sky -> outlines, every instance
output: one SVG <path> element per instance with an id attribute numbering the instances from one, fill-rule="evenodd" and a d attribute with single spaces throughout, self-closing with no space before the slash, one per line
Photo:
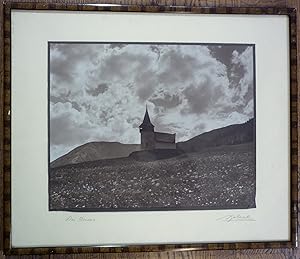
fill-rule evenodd
<path id="1" fill-rule="evenodd" d="M 252 45 L 198 44 L 187 45 L 177 44 L 127 44 L 115 43 L 111 44 L 95 43 L 50 43 L 50 105 L 50 160 L 52 161 L 82 144 L 93 141 L 105 141 L 140 144 L 139 126 L 142 122 L 147 104 L 150 117 L 156 131 L 171 133 L 176 133 L 176 142 L 187 140 L 204 132 L 229 125 L 245 122 L 254 116 L 254 50 Z"/>

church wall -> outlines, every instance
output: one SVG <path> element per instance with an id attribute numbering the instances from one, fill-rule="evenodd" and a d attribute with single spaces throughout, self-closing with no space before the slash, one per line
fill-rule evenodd
<path id="1" fill-rule="evenodd" d="M 155 147 L 155 137 L 154 132 L 141 132 L 141 145 L 142 149 L 154 149 Z"/>

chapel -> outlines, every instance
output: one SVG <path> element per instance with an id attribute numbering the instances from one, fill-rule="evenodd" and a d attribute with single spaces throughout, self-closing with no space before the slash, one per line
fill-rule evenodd
<path id="1" fill-rule="evenodd" d="M 142 123 L 139 127 L 141 136 L 141 149 L 143 150 L 160 149 L 176 149 L 175 136 L 176 136 L 175 132 L 174 134 L 159 132 L 155 132 L 154 130 L 154 126 L 151 121 L 150 118 L 147 107 L 146 108 L 144 118 Z"/>

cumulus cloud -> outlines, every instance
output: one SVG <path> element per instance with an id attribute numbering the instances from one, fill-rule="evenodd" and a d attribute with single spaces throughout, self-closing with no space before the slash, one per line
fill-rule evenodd
<path id="1" fill-rule="evenodd" d="M 90 141 L 118 141 L 122 143 L 139 143 L 140 139 L 138 127 L 142 120 L 147 103 L 152 122 L 157 131 L 176 133 L 176 141 L 183 141 L 212 129 L 236 123 L 241 123 L 254 116 L 253 85 L 254 87 L 253 47 L 248 45 L 171 45 L 159 44 L 155 45 L 143 44 L 71 44 L 51 43 L 50 48 L 50 156 L 52 161 L 77 146 Z"/>

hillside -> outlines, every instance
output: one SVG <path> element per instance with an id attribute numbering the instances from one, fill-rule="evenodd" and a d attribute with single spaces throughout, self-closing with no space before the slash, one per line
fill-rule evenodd
<path id="1" fill-rule="evenodd" d="M 91 142 L 78 147 L 61 157 L 50 163 L 52 168 L 66 165 L 98 160 L 125 157 L 129 156 L 133 152 L 140 151 L 133 155 L 139 160 L 155 160 L 155 158 L 160 159 L 175 156 L 183 152 L 188 153 L 193 152 L 202 151 L 208 148 L 226 145 L 233 145 L 251 142 L 254 140 L 254 120 L 252 119 L 242 124 L 237 124 L 213 130 L 199 135 L 187 141 L 177 143 L 177 153 L 169 150 L 168 152 L 156 151 L 154 153 L 149 151 L 145 152 L 140 150 L 140 145 L 136 144 L 122 144 L 118 142 Z"/>
<path id="2" fill-rule="evenodd" d="M 200 151 L 210 147 L 214 147 L 226 145 L 233 145 L 251 142 L 255 141 L 254 140 L 255 129 L 254 124 L 254 119 L 250 119 L 250 120 L 242 124 L 236 124 L 206 132 L 191 139 L 187 141 L 183 142 L 178 142 L 176 148 L 187 153 Z"/>
<path id="3" fill-rule="evenodd" d="M 205 209 L 242 209 L 255 207 L 255 150 L 253 142 L 248 144 L 222 146 L 208 149 L 204 151 L 185 154 L 176 157 L 154 161 L 137 161 L 130 157 L 96 161 L 64 166 L 50 169 L 49 180 L 49 210 L 83 211 L 144 210 Z"/>
<path id="4" fill-rule="evenodd" d="M 50 166 L 52 168 L 66 165 L 98 160 L 103 159 L 109 159 L 121 157 L 126 157 L 133 152 L 139 150 L 140 145 L 136 144 L 122 144 L 118 142 L 91 142 L 86 144 L 85 144 L 76 148 L 65 155 L 51 162 Z"/>

